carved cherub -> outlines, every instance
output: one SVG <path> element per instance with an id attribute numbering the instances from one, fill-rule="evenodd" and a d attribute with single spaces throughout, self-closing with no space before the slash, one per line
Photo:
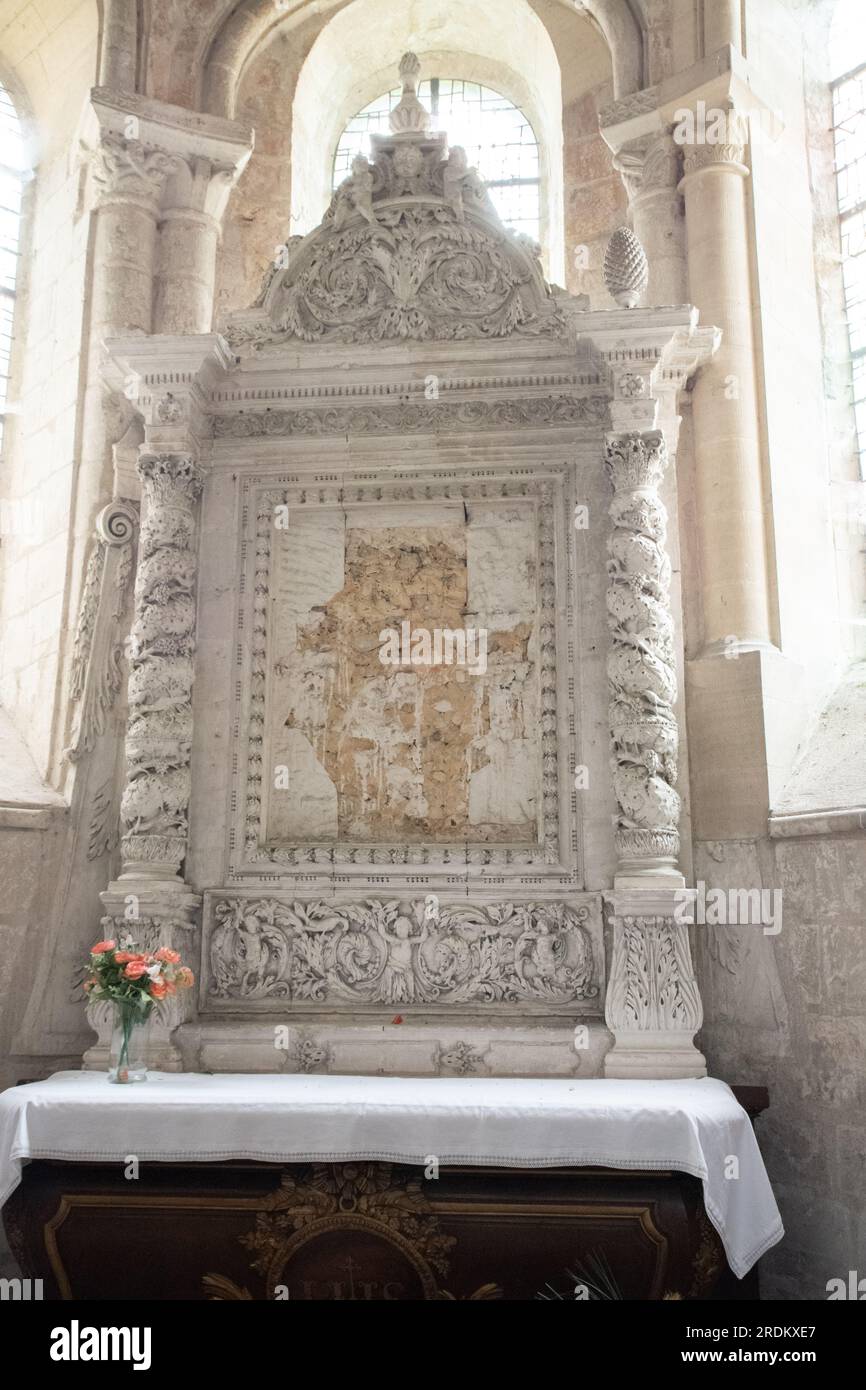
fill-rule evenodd
<path id="1" fill-rule="evenodd" d="M 517 940 L 515 952 L 515 965 L 516 971 L 523 984 L 532 991 L 555 982 L 558 970 L 565 954 L 565 947 L 559 935 L 543 917 L 539 917 L 535 928 L 528 927 Z"/>
<path id="2" fill-rule="evenodd" d="M 415 985 L 413 962 L 413 925 L 409 918 L 401 915 L 396 918 L 392 930 L 382 923 L 380 929 L 388 944 L 388 957 L 382 978 L 382 991 L 385 1001 L 393 1004 L 410 1002 L 414 999 Z"/>
<path id="3" fill-rule="evenodd" d="M 443 166 L 443 194 L 445 201 L 449 203 L 459 222 L 465 221 L 464 199 L 468 198 L 471 205 L 488 212 L 493 210 L 485 185 L 475 169 L 469 167 L 465 150 L 458 145 L 450 149 L 448 159 Z"/>
<path id="4" fill-rule="evenodd" d="M 378 225 L 372 202 L 374 183 L 374 173 L 371 165 L 364 155 L 360 154 L 353 159 L 351 176 L 345 180 L 337 191 L 334 215 L 334 227 L 338 231 L 356 211 L 373 226 Z"/>

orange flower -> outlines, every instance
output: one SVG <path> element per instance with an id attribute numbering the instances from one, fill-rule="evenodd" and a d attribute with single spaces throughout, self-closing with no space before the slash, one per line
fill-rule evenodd
<path id="1" fill-rule="evenodd" d="M 124 973 L 125 977 L 131 979 L 138 979 L 147 973 L 147 967 L 143 959 L 132 959 L 126 966 Z"/>
<path id="2" fill-rule="evenodd" d="M 177 986 L 181 988 L 188 988 L 192 986 L 194 982 L 194 975 L 191 969 L 187 967 L 183 967 L 177 972 L 176 981 Z"/>
<path id="3" fill-rule="evenodd" d="M 164 998 L 168 991 L 167 985 L 162 980 L 156 979 L 150 981 L 150 992 L 153 997 L 158 1000 Z"/>
<path id="4" fill-rule="evenodd" d="M 116 943 L 114 939 L 109 939 L 97 942 L 91 950 L 91 955 L 99 955 L 115 949 Z"/>
<path id="5" fill-rule="evenodd" d="M 117 963 L 124 964 L 131 961 L 136 958 L 128 951 L 117 951 L 115 954 L 115 960 Z"/>
<path id="6" fill-rule="evenodd" d="M 164 946 L 158 949 L 155 954 L 154 959 L 165 963 L 174 964 L 179 964 L 181 958 L 179 953 L 171 948 Z"/>

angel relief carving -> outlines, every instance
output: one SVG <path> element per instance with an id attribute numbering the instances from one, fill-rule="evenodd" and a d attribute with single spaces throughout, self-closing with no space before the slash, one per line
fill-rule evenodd
<path id="1" fill-rule="evenodd" d="M 599 979 L 586 906 L 574 908 L 561 903 L 442 906 L 432 920 L 421 902 L 373 901 L 348 905 L 313 902 L 279 903 L 271 899 L 219 899 L 214 907 L 209 949 L 210 995 L 213 1001 L 291 999 L 297 1003 L 373 1005 L 431 1004 L 563 1003 L 593 999 L 599 994 Z"/>

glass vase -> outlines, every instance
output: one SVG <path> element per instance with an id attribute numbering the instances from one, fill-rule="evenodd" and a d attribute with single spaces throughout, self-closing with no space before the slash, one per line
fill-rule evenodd
<path id="1" fill-rule="evenodd" d="M 137 1007 L 115 1002 L 113 1006 L 114 1016 L 109 1061 L 109 1081 L 119 1083 L 147 1081 L 147 1050 L 151 1010 L 144 1013 Z"/>

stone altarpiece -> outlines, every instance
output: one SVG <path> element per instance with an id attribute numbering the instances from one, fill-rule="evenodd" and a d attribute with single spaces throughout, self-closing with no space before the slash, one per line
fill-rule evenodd
<path id="1" fill-rule="evenodd" d="M 704 1063 L 692 1040 L 702 1018 L 686 929 L 674 916 L 680 873 L 679 603 L 669 555 L 677 553 L 674 472 L 678 392 L 716 343 L 689 307 L 597 311 L 543 281 L 537 246 L 503 227 L 478 177 L 437 132 L 414 94 L 417 65 L 407 56 L 391 135 L 374 137 L 371 162 L 359 157 L 316 231 L 286 243 L 255 304 L 211 335 L 143 336 L 109 342 L 111 384 L 131 398 L 145 429 L 134 483 L 117 503 L 128 528 L 140 523 L 129 661 L 125 784 L 120 805 L 122 866 L 104 894 L 106 929 L 172 941 L 200 959 L 199 997 L 160 1015 L 158 1064 L 168 1068 L 450 1074 L 703 1075 Z M 477 642 L 462 665 L 423 643 L 457 631 Z M 95 1010 L 91 1066 L 103 1059 L 109 1021 Z M 381 660 L 385 632 L 398 634 L 395 660 Z"/>

